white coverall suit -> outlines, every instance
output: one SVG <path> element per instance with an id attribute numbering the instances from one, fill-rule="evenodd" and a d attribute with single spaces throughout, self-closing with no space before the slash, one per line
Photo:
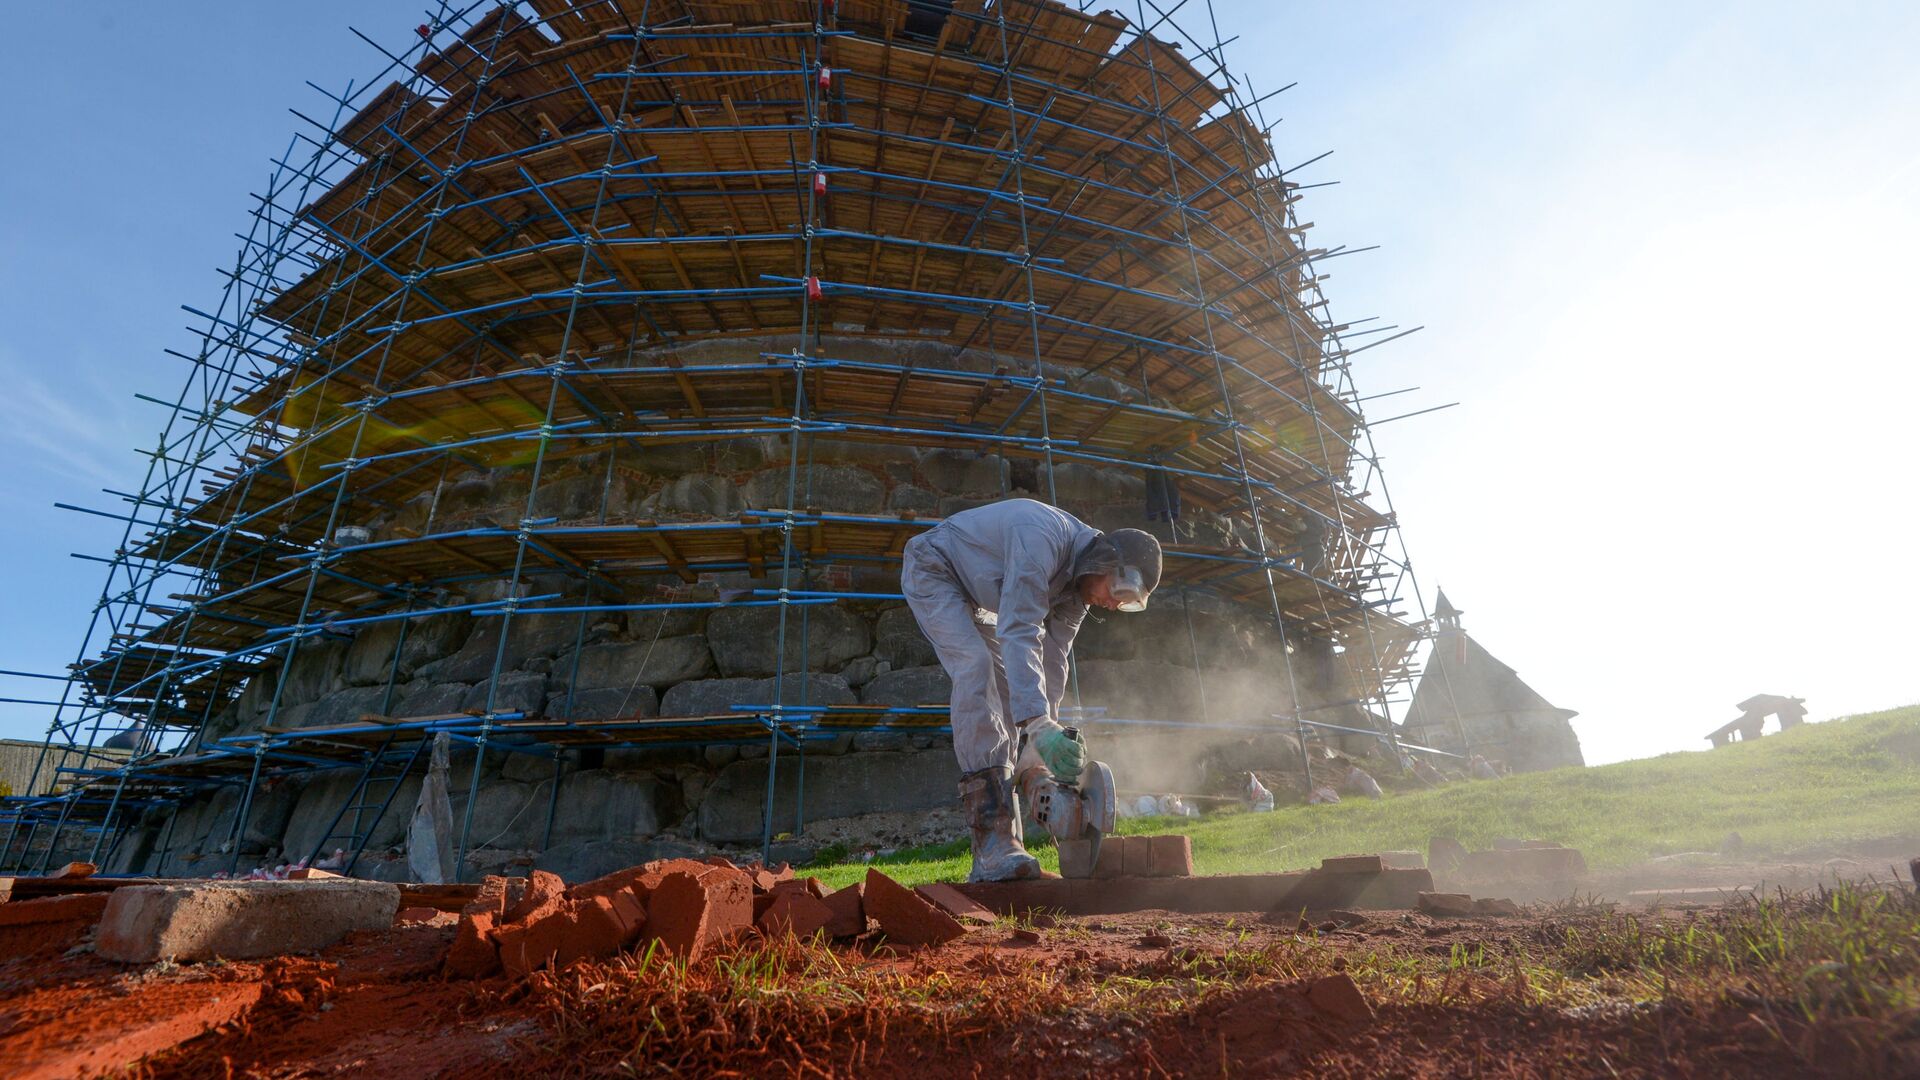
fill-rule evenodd
<path id="1" fill-rule="evenodd" d="M 1066 686 L 1069 653 L 1088 608 L 1075 589 L 1075 568 L 1103 534 L 1060 509 L 1031 499 L 1011 499 L 963 511 L 906 543 L 902 556 L 902 592 L 952 681 L 950 720 L 961 774 L 997 767 L 1011 770 L 1016 760 L 1016 724 L 1042 715 L 1056 720 Z"/>

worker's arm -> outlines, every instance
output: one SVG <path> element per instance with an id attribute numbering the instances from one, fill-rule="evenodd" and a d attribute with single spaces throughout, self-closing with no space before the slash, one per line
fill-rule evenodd
<path id="1" fill-rule="evenodd" d="M 1087 604 L 1076 596 L 1055 606 L 1045 622 L 1044 653 L 1045 684 L 1049 705 L 1049 715 L 1057 721 L 1066 690 L 1069 658 L 1074 641 L 1088 610 Z"/>
<path id="2" fill-rule="evenodd" d="M 1050 716 L 1043 630 L 1051 609 L 1050 583 L 1061 555 L 1043 529 L 1017 527 L 1009 531 L 1002 578 L 996 630 L 1014 722 Z"/>

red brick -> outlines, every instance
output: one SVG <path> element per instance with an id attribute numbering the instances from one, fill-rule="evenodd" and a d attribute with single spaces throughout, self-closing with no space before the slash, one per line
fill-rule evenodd
<path id="1" fill-rule="evenodd" d="M 615 871 L 597 878 L 569 887 L 566 895 L 576 900 L 586 900 L 598 896 L 608 896 L 635 887 L 647 872 L 645 866 L 637 866 Z"/>
<path id="2" fill-rule="evenodd" d="M 829 936 L 837 938 L 855 937 L 866 932 L 867 922 L 864 907 L 864 883 L 856 882 L 831 893 L 821 899 L 833 913 L 833 919 L 826 927 Z"/>
<path id="3" fill-rule="evenodd" d="M 499 930 L 496 935 L 500 960 L 508 975 L 519 978 L 550 964 L 557 967 L 566 961 L 560 957 L 571 958 L 576 924 L 575 912 L 562 906 L 530 922 Z"/>
<path id="4" fill-rule="evenodd" d="M 699 860 L 684 858 L 658 860 L 645 864 L 642 874 L 636 883 L 636 892 L 650 892 L 668 874 L 676 872 L 685 872 L 697 877 L 713 868 L 712 864 Z"/>
<path id="5" fill-rule="evenodd" d="M 444 964 L 445 973 L 452 978 L 481 978 L 500 969 L 498 950 L 493 940 L 495 916 L 487 911 L 462 915 L 452 944 L 449 948 Z"/>
<path id="6" fill-rule="evenodd" d="M 1103 838 L 1098 856 L 1092 874 L 1094 879 L 1112 879 L 1122 876 L 1125 847 L 1125 837 L 1108 836 Z"/>
<path id="7" fill-rule="evenodd" d="M 97 865 L 86 862 L 70 862 L 58 870 L 46 875 L 46 879 L 75 880 L 89 878 L 97 872 Z"/>
<path id="8" fill-rule="evenodd" d="M 1129 836 L 1118 838 L 1123 842 L 1121 876 L 1128 877 L 1144 877 L 1150 875 L 1150 837 Z"/>
<path id="9" fill-rule="evenodd" d="M 937 945 L 965 935 L 966 929 L 944 911 L 877 870 L 869 869 L 865 880 L 864 907 L 867 915 L 875 921 L 891 943 L 910 946 Z"/>
<path id="10" fill-rule="evenodd" d="M 508 897 L 508 879 L 502 876 L 486 875 L 480 884 L 475 898 L 461 909 L 462 914 L 486 914 L 492 917 L 492 921 L 497 924 L 504 920 Z"/>
<path id="11" fill-rule="evenodd" d="M 402 924 L 425 923 L 430 922 L 440 914 L 439 910 L 431 907 L 416 907 L 403 908 L 395 916 L 396 925 Z"/>
<path id="12" fill-rule="evenodd" d="M 508 906 L 504 918 L 504 924 L 531 923 L 542 919 L 563 906 L 565 898 L 565 883 L 559 876 L 546 871 L 534 870 L 523 895 Z"/>
<path id="13" fill-rule="evenodd" d="M 97 922 L 106 908 L 110 893 L 97 893 L 56 896 L 0 903 L 0 926 L 18 926 L 47 923 L 72 922 Z"/>
<path id="14" fill-rule="evenodd" d="M 915 891 L 922 897 L 939 908 L 958 921 L 983 925 L 990 925 L 997 920 L 993 912 L 948 884 L 934 883 L 916 887 Z"/>
<path id="15" fill-rule="evenodd" d="M 822 881 L 816 877 L 811 876 L 797 879 L 806 889 L 814 898 L 825 899 L 829 892 Z"/>
<path id="16" fill-rule="evenodd" d="M 1191 844 L 1189 836 L 1176 834 L 1149 837 L 1149 875 L 1155 877 L 1189 877 L 1193 875 Z"/>
<path id="17" fill-rule="evenodd" d="M 341 875 L 324 870 L 313 868 L 299 868 L 288 872 L 287 880 L 321 880 L 340 877 Z"/>
<path id="18" fill-rule="evenodd" d="M 648 896 L 647 935 L 670 953 L 695 960 L 752 929 L 753 895 L 745 875 L 736 870 L 710 867 L 698 876 L 680 870 L 666 874 Z"/>
<path id="19" fill-rule="evenodd" d="M 1365 855 L 1350 855 L 1322 859 L 1320 870 L 1327 873 L 1359 873 L 1376 874 L 1386 869 L 1383 861 L 1379 855 L 1369 854 Z"/>
<path id="20" fill-rule="evenodd" d="M 613 893 L 608 898 L 614 915 L 621 925 L 623 945 L 630 945 L 637 941 L 644 929 L 647 921 L 644 899 L 630 889 Z"/>
<path id="21" fill-rule="evenodd" d="M 835 911 L 824 902 L 803 890 L 784 890 L 772 895 L 772 903 L 757 922 L 762 933 L 770 937 L 775 937 L 790 933 L 799 938 L 809 938 L 835 920 Z"/>
<path id="22" fill-rule="evenodd" d="M 612 897 L 602 895 L 574 902 L 572 907 L 575 925 L 567 946 L 555 960 L 556 968 L 578 958 L 612 956 L 627 942 L 625 921 L 616 914 Z"/>
<path id="23" fill-rule="evenodd" d="M 1345 972 L 1314 979 L 1308 986 L 1308 999 L 1315 1008 L 1350 1023 L 1370 1024 L 1375 1017 L 1372 1006 L 1352 978 Z"/>

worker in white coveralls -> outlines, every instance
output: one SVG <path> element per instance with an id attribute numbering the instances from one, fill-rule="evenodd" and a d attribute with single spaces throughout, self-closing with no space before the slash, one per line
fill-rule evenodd
<path id="1" fill-rule="evenodd" d="M 972 839 L 972 881 L 998 881 L 1039 876 L 1039 863 L 1024 849 L 1014 807 L 1013 771 L 1023 738 L 1058 781 L 1074 783 L 1087 762 L 1085 744 L 1058 723 L 1071 647 L 1089 606 L 1132 612 L 1143 610 L 1161 575 L 1162 550 L 1153 535 L 1132 528 L 1103 533 L 1055 507 L 1029 499 L 1010 499 L 960 512 L 905 544 L 902 565 L 902 593 L 952 681 L 950 720 L 961 773 L 960 792 Z"/>

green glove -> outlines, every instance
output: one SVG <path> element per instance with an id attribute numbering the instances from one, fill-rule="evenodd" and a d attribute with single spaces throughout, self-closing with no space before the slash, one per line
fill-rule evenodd
<path id="1" fill-rule="evenodd" d="M 1076 730 L 1071 733 L 1049 718 L 1036 718 L 1025 725 L 1031 749 L 1057 781 L 1067 784 L 1076 783 L 1087 762 L 1087 748 Z"/>

